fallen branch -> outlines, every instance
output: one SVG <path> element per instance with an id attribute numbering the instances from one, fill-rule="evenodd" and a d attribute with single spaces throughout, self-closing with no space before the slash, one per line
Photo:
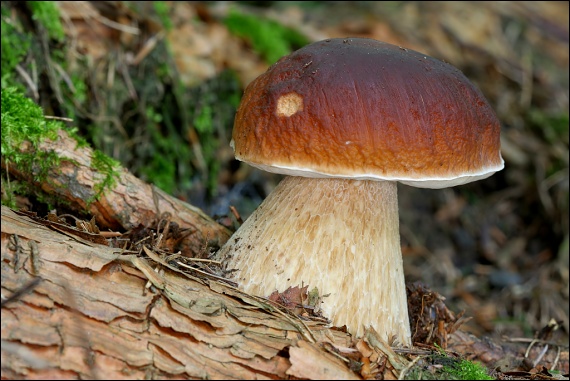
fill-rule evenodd
<path id="1" fill-rule="evenodd" d="M 324 349 L 324 344 L 334 348 L 350 347 L 351 335 L 325 326 L 322 322 L 307 320 L 302 324 L 310 329 L 316 343 L 307 342 L 296 327 L 302 325 L 294 315 L 286 316 L 264 300 L 243 293 L 219 282 L 182 275 L 161 266 L 158 272 L 154 270 L 156 263 L 149 258 L 121 254 L 120 250 L 65 235 L 2 206 L 1 237 L 2 267 L 2 295 L 10 296 L 36 279 L 42 279 L 33 287 L 28 287 L 26 294 L 12 300 L 2 307 L 2 378 L 91 378 L 114 379 L 127 377 L 131 379 L 176 377 L 220 379 L 282 379 L 292 375 L 299 378 L 342 379 L 357 379 L 361 378 L 347 364 Z M 16 272 L 16 255 L 21 256 L 22 267 Z M 148 280 L 153 287 L 144 289 Z"/>
<path id="2" fill-rule="evenodd" d="M 150 257 L 124 254 L 119 249 L 89 241 L 70 231 L 64 232 L 2 206 L 1 230 L 2 280 L 2 378 L 132 378 L 173 378 L 250 379 L 255 378 L 280 379 L 291 377 L 313 379 L 393 379 L 408 372 L 411 365 L 406 361 L 440 352 L 435 347 L 391 348 L 370 331 L 357 340 L 340 330 L 328 327 L 323 319 L 304 320 L 285 309 L 279 309 L 265 299 L 246 294 L 214 279 L 197 278 L 179 269 L 171 269 Z M 543 345 L 535 345 L 525 357 L 526 343 L 494 343 L 486 338 L 480 339 L 461 331 L 449 334 L 448 353 L 481 362 L 491 369 L 504 372 L 534 371 L 525 365 L 525 361 L 537 362 L 568 374 L 568 347 L 545 351 Z"/>
<path id="3" fill-rule="evenodd" d="M 217 223 L 199 209 L 171 196 L 157 188 L 142 181 L 123 168 L 116 168 L 117 174 L 115 184 L 100 192 L 97 187 L 104 175 L 92 166 L 94 151 L 88 147 L 77 147 L 77 142 L 64 131 L 59 129 L 57 140 L 44 139 L 35 149 L 32 144 L 25 142 L 18 148 L 22 153 L 55 152 L 61 160 L 59 167 L 48 170 L 48 177 L 38 182 L 32 173 L 12 162 L 8 166 L 2 160 L 2 167 L 9 172 L 10 178 L 23 180 L 79 212 L 84 211 L 94 216 L 100 228 L 127 230 L 140 225 L 147 226 L 165 214 L 180 228 L 188 231 L 187 237 L 181 243 L 180 249 L 186 256 L 199 256 L 207 247 L 218 248 L 226 242 L 232 232 Z"/>

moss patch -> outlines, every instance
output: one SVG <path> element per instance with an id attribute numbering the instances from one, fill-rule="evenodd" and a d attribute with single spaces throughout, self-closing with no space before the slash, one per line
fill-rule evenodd
<path id="1" fill-rule="evenodd" d="M 1 32 L 1 89 L 14 85 L 14 81 L 13 79 L 16 67 L 23 59 L 26 55 L 30 46 L 30 37 L 25 33 L 20 30 L 19 26 L 9 22 L 8 13 L 10 12 L 4 7 L 2 7 Z"/>
<path id="2" fill-rule="evenodd" d="M 237 36 L 245 39 L 251 43 L 253 47 L 265 60 L 268 64 L 272 64 L 282 57 L 289 54 L 293 50 L 309 43 L 309 40 L 302 34 L 295 30 L 282 25 L 275 21 L 268 19 L 242 13 L 232 8 L 224 21 L 229 30 Z"/>
<path id="3" fill-rule="evenodd" d="M 45 28 L 50 38 L 61 42 L 64 38 L 64 31 L 61 22 L 58 8 L 55 2 L 47 1 L 30 1 L 26 3 L 31 10 L 33 19 Z"/>
<path id="4" fill-rule="evenodd" d="M 440 351 L 425 357 L 418 361 L 406 374 L 405 379 L 414 380 L 493 380 L 494 378 L 489 375 L 486 368 L 478 362 L 472 362 L 463 358 L 451 357 L 441 349 Z"/>
<path id="5" fill-rule="evenodd" d="M 17 166 L 20 171 L 31 175 L 30 180 L 33 184 L 47 181 L 49 171 L 56 169 L 63 158 L 59 156 L 54 152 L 45 152 L 37 149 L 38 145 L 47 139 L 57 140 L 59 129 L 63 129 L 76 139 L 78 146 L 85 146 L 87 143 L 76 135 L 75 129 L 67 129 L 62 122 L 54 120 L 46 120 L 42 109 L 30 99 L 23 95 L 20 90 L 14 87 L 2 89 L 1 104 L 1 126 L 2 140 L 1 144 L 2 164 L 8 168 L 12 165 Z M 107 189 L 114 187 L 119 174 L 119 163 L 95 149 L 90 167 L 101 174 L 101 181 L 95 185 L 96 194 L 87 204 L 97 199 Z M 39 195 L 37 187 L 27 186 L 23 184 L 10 182 L 7 172 L 2 175 L 7 179 L 2 198 L 2 203 L 11 207 L 15 208 L 15 194 L 36 194 L 40 199 L 49 200 L 48 195 Z M 21 147 L 24 142 L 29 142 L 34 149 L 28 152 L 22 152 Z"/>

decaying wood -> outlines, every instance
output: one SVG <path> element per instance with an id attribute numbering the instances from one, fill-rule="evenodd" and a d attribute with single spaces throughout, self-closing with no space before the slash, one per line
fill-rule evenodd
<path id="1" fill-rule="evenodd" d="M 343 331 L 326 328 L 323 323 L 310 320 L 304 321 L 276 309 L 262 299 L 257 299 L 221 283 L 200 279 L 163 269 L 156 271 L 151 259 L 123 254 L 119 250 L 62 234 L 2 206 L 1 242 L 2 262 L 2 295 L 7 298 L 35 279 L 42 279 L 28 293 L 4 304 L 1 311 L 2 323 L 2 378 L 140 378 L 281 379 L 290 377 L 320 379 L 360 379 L 359 374 L 352 370 L 343 354 L 351 345 L 351 337 Z M 153 286 L 144 288 L 149 279 Z M 22 264 L 16 272 L 16 261 Z"/>
<path id="2" fill-rule="evenodd" d="M 165 214 L 182 229 L 187 229 L 189 233 L 182 243 L 181 249 L 185 255 L 200 253 L 206 247 L 221 247 L 230 236 L 229 230 L 214 221 L 199 209 L 171 196 L 157 188 L 148 184 L 137 178 L 124 168 L 119 168 L 115 186 L 104 191 L 97 200 L 88 203 L 97 194 L 96 185 L 103 180 L 103 174 L 92 167 L 93 151 L 90 147 L 77 147 L 77 142 L 61 129 L 55 141 L 47 139 L 34 148 L 31 144 L 25 143 L 20 147 L 20 151 L 30 153 L 35 149 L 45 152 L 55 152 L 61 159 L 60 166 L 49 171 L 49 177 L 40 183 L 34 183 L 33 175 L 22 170 L 16 163 L 12 163 L 6 168 L 12 178 L 22 179 L 39 187 L 46 193 L 69 205 L 75 210 L 84 210 L 94 216 L 100 228 L 117 229 L 129 229 L 140 224 L 146 226 Z"/>
<path id="3" fill-rule="evenodd" d="M 326 326 L 322 319 L 303 320 L 275 307 L 267 301 L 241 292 L 225 284 L 213 280 L 198 278 L 160 266 L 151 257 L 128 255 L 115 248 L 91 242 L 78 235 L 66 233 L 2 206 L 1 233 L 2 283 L 1 336 L 2 378 L 73 378 L 130 379 L 153 378 L 268 379 L 395 379 L 409 371 L 410 359 L 430 355 L 431 350 L 392 348 L 369 329 L 362 338 L 356 339 L 340 330 Z M 503 372 L 527 370 L 530 378 L 534 369 L 524 365 L 526 343 L 497 344 L 457 330 L 449 335 L 449 350 Z M 568 348 L 553 347 L 546 353 L 543 345 L 535 345 L 525 356 L 530 366 L 536 363 L 568 373 Z"/>

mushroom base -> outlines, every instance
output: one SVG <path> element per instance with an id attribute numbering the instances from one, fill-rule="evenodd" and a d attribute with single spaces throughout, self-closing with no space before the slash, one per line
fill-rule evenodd
<path id="1" fill-rule="evenodd" d="M 353 335 L 361 336 L 367 326 L 372 326 L 389 343 L 394 337 L 401 345 L 411 345 L 411 340 L 400 241 L 396 182 L 336 179 L 317 179 L 301 177 L 286 177 L 234 234 L 217 255 L 228 269 L 235 269 L 234 279 L 245 292 L 266 297 L 276 290 L 282 292 L 290 286 L 308 285 L 310 290 L 317 286 L 320 295 L 325 295 L 321 307 L 324 315 L 337 326 L 345 325 Z"/>

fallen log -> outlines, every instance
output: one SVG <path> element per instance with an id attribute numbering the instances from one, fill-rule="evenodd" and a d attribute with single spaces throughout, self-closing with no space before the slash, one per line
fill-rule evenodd
<path id="1" fill-rule="evenodd" d="M 116 248 L 84 239 L 80 231 L 66 231 L 2 206 L 0 247 L 2 270 L 1 346 L 2 378 L 91 378 L 114 379 L 165 378 L 256 379 L 393 379 L 409 374 L 412 365 L 428 372 L 431 358 L 442 350 L 420 343 L 415 348 L 391 348 L 369 329 L 362 338 L 353 338 L 341 329 L 330 327 L 324 319 L 303 319 L 284 308 L 278 308 L 267 300 L 243 293 L 223 282 L 198 277 L 161 264 L 156 255 L 133 255 Z M 448 335 L 447 352 L 480 362 L 500 375 L 522 375 L 529 378 L 540 369 L 558 369 L 565 375 L 568 371 L 568 349 L 539 343 L 531 348 L 527 343 L 507 342 L 498 343 L 457 330 Z"/>
<path id="2" fill-rule="evenodd" d="M 123 253 L 119 250 L 58 232 L 2 205 L 1 243 L 2 261 L 2 295 L 9 296 L 23 289 L 28 291 L 13 299 L 4 300 L 1 312 L 2 322 L 2 378 L 72 378 L 131 379 L 148 378 L 281 379 L 288 377 L 322 379 L 360 379 L 339 354 L 351 346 L 351 336 L 339 330 L 327 328 L 323 322 L 301 320 L 274 307 L 266 301 L 243 293 L 219 282 L 201 279 L 162 268 L 157 273 L 151 259 Z"/>
<path id="3" fill-rule="evenodd" d="M 209 248 L 217 249 L 225 243 L 231 234 L 228 229 L 214 221 L 198 208 L 184 202 L 137 178 L 126 169 L 121 167 L 113 168 L 113 179 L 105 188 L 101 189 L 101 182 L 106 175 L 93 165 L 95 151 L 89 147 L 79 146 L 77 141 L 65 131 L 60 129 L 56 141 L 46 138 L 36 146 L 26 141 L 16 148 L 23 154 L 31 154 L 39 157 L 38 153 L 55 153 L 59 159 L 59 166 L 48 169 L 46 179 L 36 175 L 42 162 L 32 163 L 31 169 L 14 162 L 7 163 L 2 159 L 2 168 L 8 171 L 10 178 L 22 180 L 41 191 L 74 210 L 94 216 L 100 229 L 116 229 L 127 230 L 140 225 L 147 226 L 165 216 L 182 230 L 186 231 L 185 237 L 180 243 L 178 248 L 186 256 L 198 256 Z"/>

